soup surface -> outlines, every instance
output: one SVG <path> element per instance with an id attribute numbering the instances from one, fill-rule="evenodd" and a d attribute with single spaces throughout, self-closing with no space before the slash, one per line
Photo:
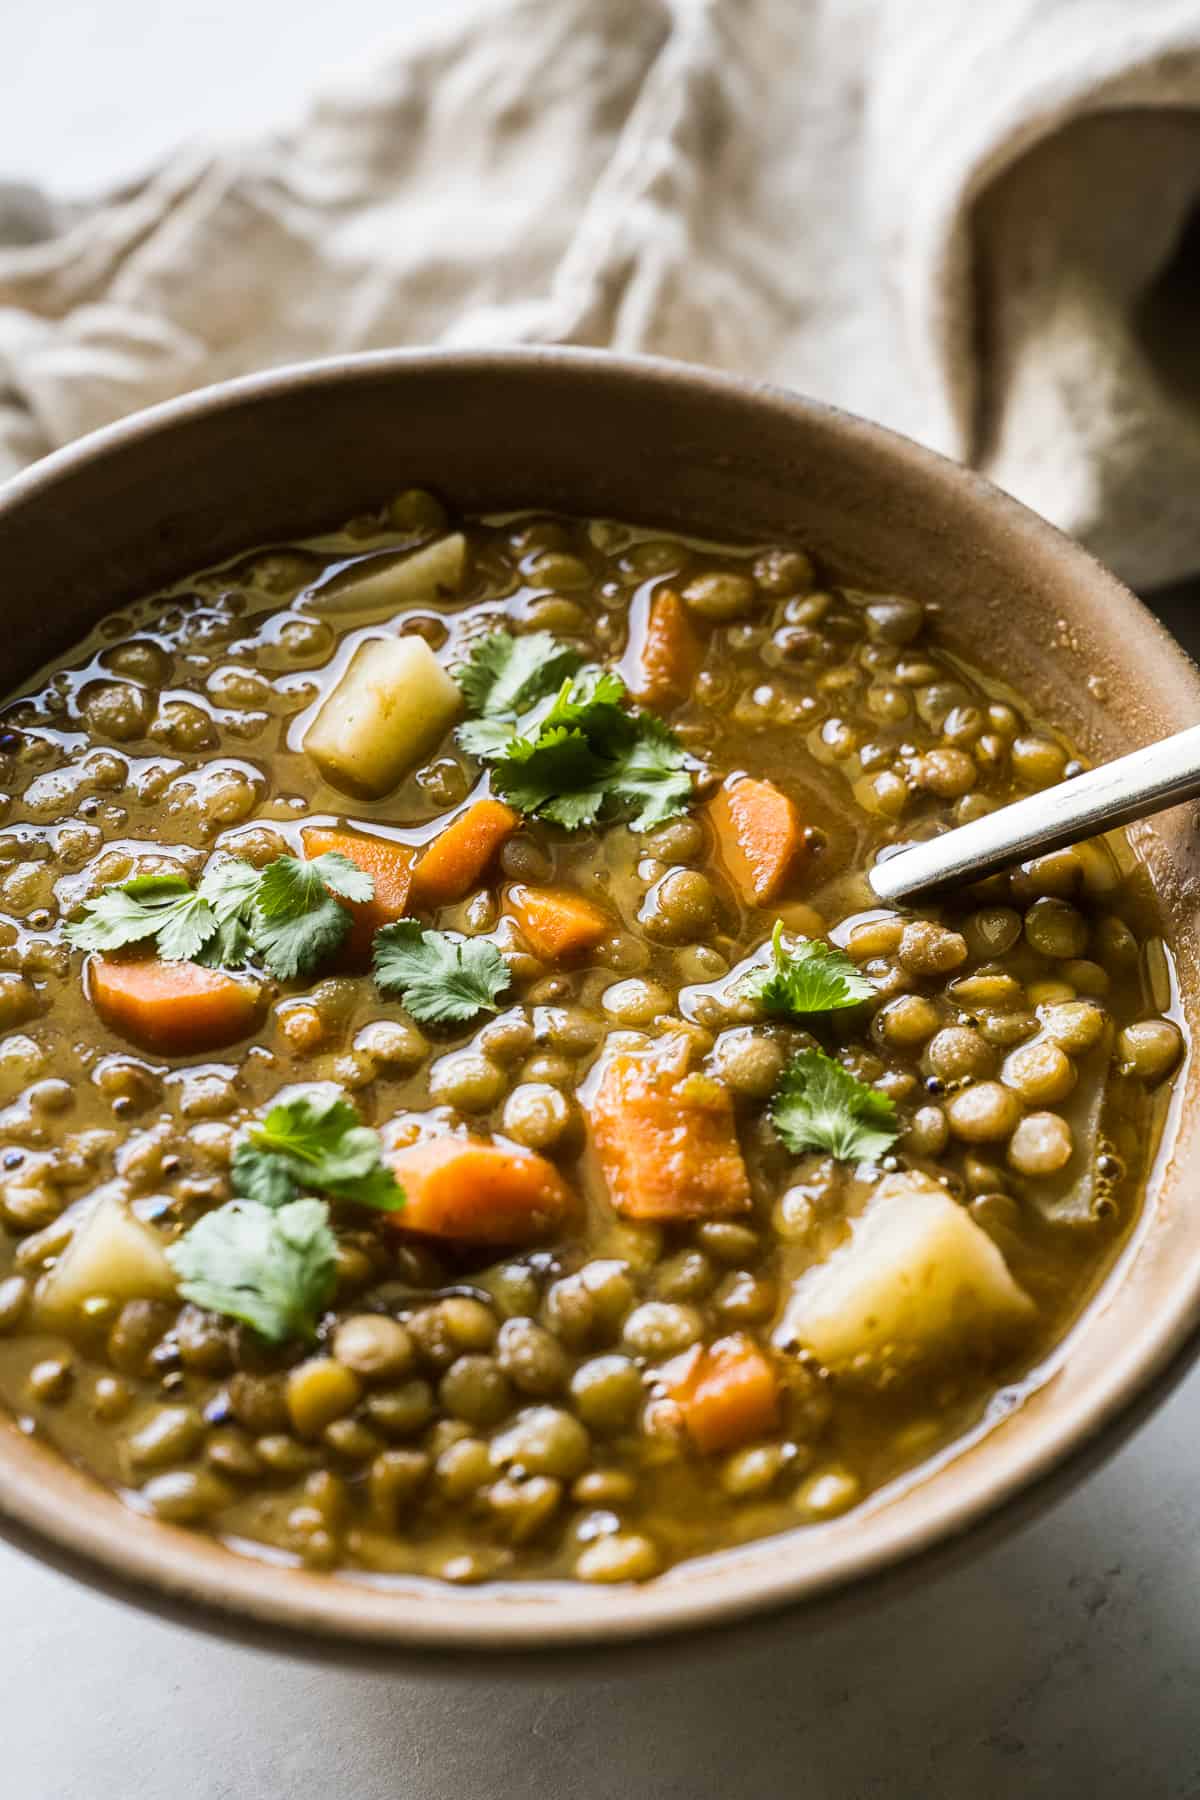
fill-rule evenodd
<path id="1" fill-rule="evenodd" d="M 249 555 L 122 610 L 0 714 L 0 1398 L 24 1423 L 141 1510 L 324 1570 L 644 1580 L 677 1560 L 843 1513 L 1011 1404 L 1104 1275 L 1136 1215 L 1181 1043 L 1149 881 L 1118 837 L 1046 857 L 919 914 L 880 911 L 865 878 L 876 856 L 1075 773 L 1071 747 L 996 680 L 939 650 L 937 613 L 914 598 L 849 590 L 791 546 L 715 547 L 619 525 L 534 514 L 451 523 L 433 497 L 414 491 L 336 534 Z"/>

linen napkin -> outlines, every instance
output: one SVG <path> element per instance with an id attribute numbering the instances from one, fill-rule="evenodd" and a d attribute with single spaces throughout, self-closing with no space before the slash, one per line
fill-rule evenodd
<path id="1" fill-rule="evenodd" d="M 626 0 L 490 0 L 412 30 L 319 92 L 295 127 L 248 143 L 186 146 L 132 185 L 72 208 L 21 189 L 0 190 L 0 474 L 141 406 L 238 373 L 312 356 L 399 344 L 577 343 L 664 354 L 784 382 L 877 419 L 972 464 L 1080 538 L 1135 585 L 1149 586 L 1200 569 L 1200 6 L 1189 0 Z"/>

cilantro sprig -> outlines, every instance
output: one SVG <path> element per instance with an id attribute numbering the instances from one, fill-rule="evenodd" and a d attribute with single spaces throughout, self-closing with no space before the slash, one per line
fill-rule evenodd
<path id="1" fill-rule="evenodd" d="M 470 748 L 470 737 L 481 720 L 513 721 L 543 698 L 555 694 L 564 680 L 580 669 L 583 659 L 575 649 L 559 642 L 549 631 L 537 631 L 518 637 L 504 630 L 496 630 L 476 641 L 466 662 L 454 671 L 468 706 L 479 718 L 461 728 L 465 747 Z"/>
<path id="2" fill-rule="evenodd" d="M 446 932 L 423 928 L 417 921 L 405 919 L 385 927 L 377 933 L 374 944 L 374 977 L 382 992 L 397 994 L 412 1017 L 423 1023 L 465 1022 L 481 1011 L 498 1012 L 497 1001 L 510 984 L 511 975 L 496 945 L 483 938 L 458 938 Z"/>
<path id="3" fill-rule="evenodd" d="M 180 876 L 142 876 L 104 888 L 65 929 L 69 942 L 84 951 L 109 951 L 153 939 L 158 956 L 168 961 L 189 960 L 216 967 L 239 968 L 256 959 L 276 978 L 284 980 L 309 973 L 339 948 L 350 926 L 350 915 L 337 899 L 369 901 L 375 888 L 371 876 L 342 854 L 332 851 L 307 861 L 284 855 L 259 870 L 239 858 L 222 857 L 209 866 L 196 889 Z"/>
<path id="4" fill-rule="evenodd" d="M 626 818 L 635 830 L 647 830 L 687 809 L 693 791 L 686 752 L 662 720 L 633 706 L 624 683 L 616 673 L 582 662 L 577 653 L 543 632 L 520 638 L 500 629 L 479 640 L 455 674 L 466 700 L 479 715 L 458 728 L 461 747 L 491 765 L 493 787 L 514 807 L 572 830 L 593 824 L 601 818 Z"/>
<path id="5" fill-rule="evenodd" d="M 405 1194 L 384 1162 L 379 1134 L 363 1123 L 353 1105 L 336 1091 L 313 1087 L 295 1093 L 273 1105 L 262 1120 L 251 1125 L 235 1149 L 231 1167 L 233 1189 L 240 1197 L 276 1207 L 292 1201 L 305 1190 L 389 1212 L 403 1207 Z"/>
<path id="6" fill-rule="evenodd" d="M 333 1297 L 337 1246 L 327 1202 L 309 1191 L 391 1212 L 403 1207 L 405 1194 L 383 1161 L 380 1137 L 360 1120 L 353 1106 L 338 1092 L 315 1088 L 296 1092 L 273 1106 L 262 1120 L 250 1126 L 235 1150 L 230 1173 L 236 1198 L 202 1217 L 166 1252 L 179 1277 L 181 1294 L 196 1304 L 249 1325 L 270 1342 L 313 1339 L 320 1315 Z"/>
<path id="7" fill-rule="evenodd" d="M 253 1200 L 234 1200 L 203 1216 L 165 1252 L 180 1279 L 180 1295 L 196 1304 L 249 1325 L 270 1342 L 279 1343 L 292 1339 L 312 1341 L 319 1317 L 333 1297 L 337 1246 L 325 1201 L 303 1197 L 275 1207 Z"/>
<path id="8" fill-rule="evenodd" d="M 192 960 L 218 927 L 208 895 L 193 888 L 182 876 L 137 876 L 124 883 L 105 887 L 87 907 L 81 918 L 65 926 L 69 942 L 84 950 L 110 950 L 156 937 L 161 954 L 168 960 Z"/>
<path id="9" fill-rule="evenodd" d="M 850 1008 L 875 995 L 876 987 L 843 952 L 818 940 L 800 939 L 789 949 L 784 948 L 782 923 L 777 921 L 772 938 L 772 963 L 750 971 L 742 984 L 742 993 L 757 1000 L 768 1014 L 796 1018 Z"/>
<path id="10" fill-rule="evenodd" d="M 857 1079 L 831 1057 L 816 1049 L 798 1051 L 783 1071 L 772 1098 L 770 1112 L 774 1126 L 788 1148 L 797 1154 L 810 1150 L 824 1150 L 840 1161 L 876 1161 L 892 1147 L 900 1132 L 894 1104 L 889 1097 Z"/>
<path id="11" fill-rule="evenodd" d="M 264 868 L 249 908 L 248 929 L 253 946 L 273 975 L 283 980 L 307 973 L 340 948 L 350 926 L 350 916 L 335 896 L 354 902 L 370 901 L 374 892 L 373 878 L 340 852 L 327 852 L 309 861 L 282 855 Z"/>

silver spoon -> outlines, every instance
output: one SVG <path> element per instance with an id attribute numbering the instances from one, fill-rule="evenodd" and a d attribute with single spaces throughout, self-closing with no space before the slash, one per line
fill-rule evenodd
<path id="1" fill-rule="evenodd" d="M 1195 726 L 1016 802 L 940 836 L 896 851 L 874 865 L 867 878 L 878 899 L 890 904 L 913 901 L 971 883 L 1037 855 L 1059 849 L 1200 795 L 1200 726 Z"/>

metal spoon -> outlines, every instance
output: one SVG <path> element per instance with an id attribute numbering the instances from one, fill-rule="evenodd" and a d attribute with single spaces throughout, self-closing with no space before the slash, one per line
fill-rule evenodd
<path id="1" fill-rule="evenodd" d="M 1200 726 L 1195 726 L 1009 805 L 940 836 L 896 851 L 874 865 L 867 876 L 877 898 L 890 904 L 908 902 L 974 882 L 1034 856 L 1061 848 L 1200 795 Z"/>

